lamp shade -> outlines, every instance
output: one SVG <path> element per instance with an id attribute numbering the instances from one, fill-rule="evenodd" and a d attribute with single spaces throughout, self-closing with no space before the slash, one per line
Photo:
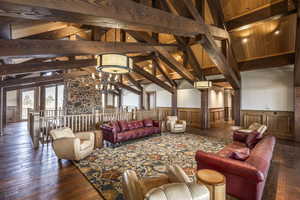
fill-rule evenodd
<path id="1" fill-rule="evenodd" d="M 97 70 L 100 71 L 108 73 L 117 74 L 124 74 L 130 72 L 133 67 L 133 62 L 131 58 L 125 55 L 117 54 L 103 54 L 98 56 L 97 57 Z"/>
<path id="2" fill-rule="evenodd" d="M 199 89 L 207 89 L 211 87 L 212 87 L 212 82 L 210 81 L 196 81 L 198 82 L 194 82 L 194 88 Z"/>

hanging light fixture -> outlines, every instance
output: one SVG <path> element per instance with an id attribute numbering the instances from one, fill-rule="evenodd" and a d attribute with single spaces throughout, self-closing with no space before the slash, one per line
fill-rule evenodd
<path id="1" fill-rule="evenodd" d="M 199 89 L 207 89 L 211 87 L 212 87 L 212 82 L 210 81 L 196 81 L 198 82 L 194 82 L 194 88 Z"/>
<path id="2" fill-rule="evenodd" d="M 108 54 L 104 54 L 96 56 L 97 62 L 96 70 L 97 69 L 100 73 L 100 71 L 113 74 L 123 74 L 128 73 L 132 70 L 133 66 L 133 59 L 125 55 L 119 54 L 110 53 Z M 116 33 L 117 31 L 115 28 L 115 43 L 117 39 Z"/>

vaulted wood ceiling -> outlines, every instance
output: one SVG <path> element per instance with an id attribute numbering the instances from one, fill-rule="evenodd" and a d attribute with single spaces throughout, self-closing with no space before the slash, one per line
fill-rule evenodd
<path id="1" fill-rule="evenodd" d="M 0 57 L 2 61 L 0 68 L 0 74 L 6 79 L 14 78 L 21 79 L 20 74 L 38 73 L 57 70 L 60 74 L 63 70 L 72 69 L 72 73 L 80 71 L 79 75 L 95 72 L 93 55 L 109 52 L 124 53 L 133 57 L 137 68 L 131 73 L 131 81 L 124 75 L 122 84 L 136 85 L 132 80 L 136 80 L 143 83 L 155 82 L 168 90 L 174 86 L 172 80 L 177 79 L 185 79 L 191 83 L 198 79 L 206 78 L 210 75 L 224 74 L 225 79 L 213 83 L 221 86 L 239 88 L 240 71 L 283 66 L 294 63 L 295 43 L 295 37 L 297 19 L 295 7 L 292 0 L 159 0 L 107 0 L 90 4 L 79 1 L 55 1 L 33 0 L 29 1 L 15 0 L 0 0 L 0 38 Z M 166 81 L 168 85 L 163 85 L 159 80 Z"/>

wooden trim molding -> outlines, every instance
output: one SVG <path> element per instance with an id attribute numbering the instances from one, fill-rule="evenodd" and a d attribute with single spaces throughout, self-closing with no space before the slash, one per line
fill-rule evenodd
<path id="1" fill-rule="evenodd" d="M 241 122 L 243 127 L 248 127 L 251 123 L 256 122 L 263 124 L 264 124 L 268 127 L 267 134 L 273 135 L 280 139 L 294 140 L 294 112 L 288 111 L 278 111 L 250 110 L 242 110 L 241 113 Z"/>
<path id="2" fill-rule="evenodd" d="M 187 127 L 190 128 L 202 128 L 201 123 L 202 118 L 201 115 L 201 108 L 188 108 L 178 107 L 177 110 L 177 115 L 180 120 L 185 120 L 187 123 Z M 210 126 L 212 127 L 219 123 L 225 122 L 224 121 L 224 108 L 209 108 L 210 122 Z M 172 108 L 170 107 L 158 107 L 160 114 L 160 119 L 165 120 L 167 116 L 172 115 Z"/>

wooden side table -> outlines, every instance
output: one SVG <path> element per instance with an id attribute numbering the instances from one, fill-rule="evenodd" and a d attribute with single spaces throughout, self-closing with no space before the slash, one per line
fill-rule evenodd
<path id="1" fill-rule="evenodd" d="M 198 182 L 203 184 L 206 185 L 210 192 L 210 196 L 211 196 L 210 200 L 226 200 L 226 179 L 224 175 L 216 171 L 208 169 L 204 169 L 202 170 L 198 170 L 196 175 L 197 179 Z"/>
<path id="2" fill-rule="evenodd" d="M 103 146 L 103 134 L 101 130 L 95 130 L 94 132 L 95 138 L 94 149 L 98 148 L 102 148 Z"/>

